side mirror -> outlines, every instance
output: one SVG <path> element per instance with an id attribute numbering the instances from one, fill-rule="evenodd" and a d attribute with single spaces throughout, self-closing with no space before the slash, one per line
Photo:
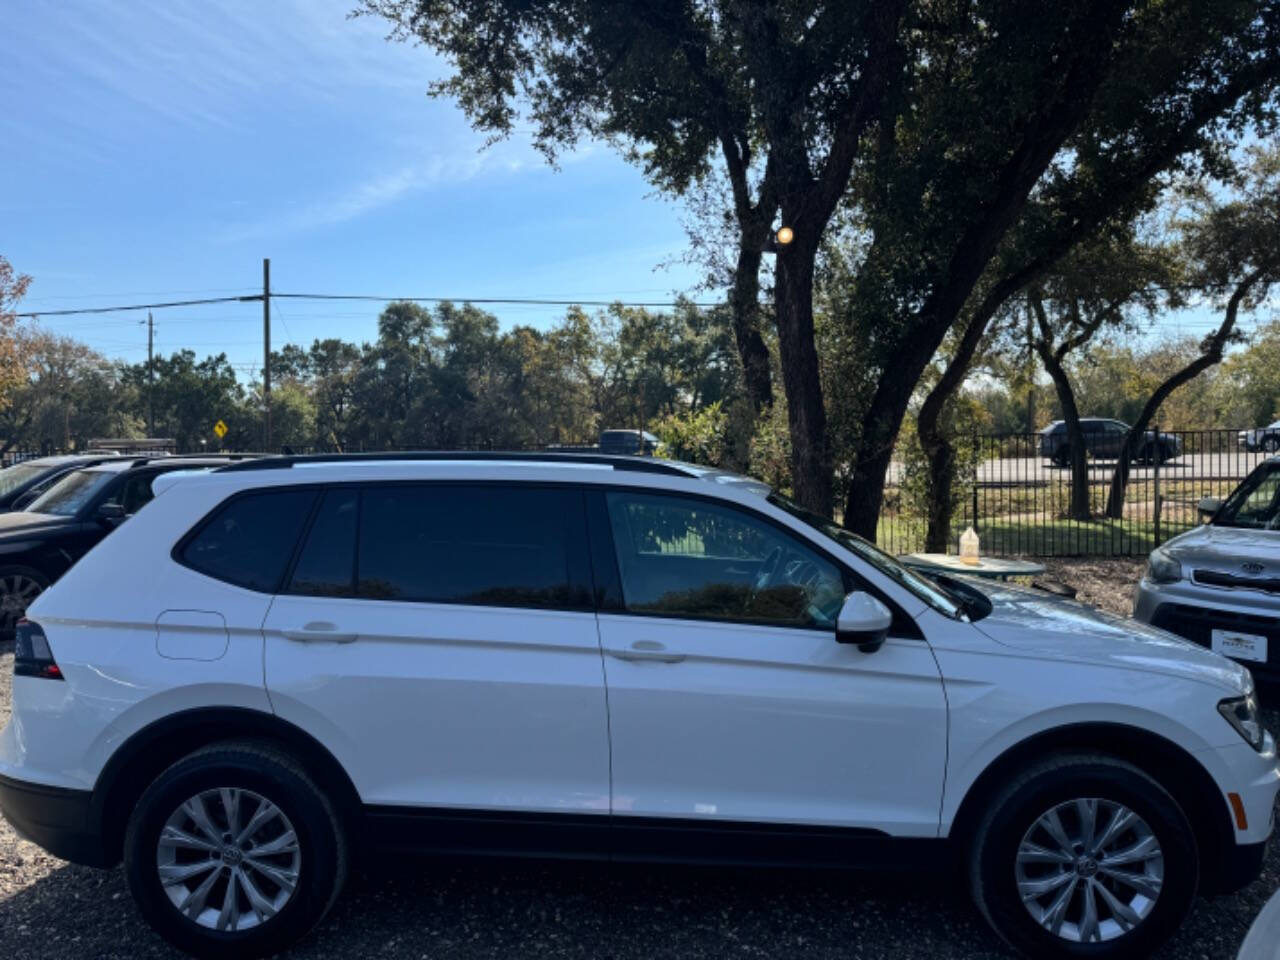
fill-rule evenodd
<path id="1" fill-rule="evenodd" d="M 870 594 L 860 591 L 848 594 L 837 619 L 836 636 L 837 642 L 856 645 L 862 653 L 873 653 L 883 645 L 892 621 L 892 614 L 884 604 Z"/>
<path id="2" fill-rule="evenodd" d="M 124 521 L 127 515 L 122 504 L 111 502 L 100 504 L 96 514 L 96 517 L 99 522 L 109 526 L 115 526 Z"/>
<path id="3" fill-rule="evenodd" d="M 1197 509 L 1201 519 L 1206 521 L 1212 519 L 1222 507 L 1222 499 L 1215 497 L 1206 496 L 1199 501 Z"/>

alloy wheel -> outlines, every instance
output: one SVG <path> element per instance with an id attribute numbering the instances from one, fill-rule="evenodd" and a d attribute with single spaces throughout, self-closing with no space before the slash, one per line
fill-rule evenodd
<path id="1" fill-rule="evenodd" d="M 43 590 L 43 586 L 32 578 L 23 574 L 11 574 L 0 578 L 0 632 L 11 632 L 20 618 L 24 615 L 27 608 Z"/>
<path id="2" fill-rule="evenodd" d="M 1112 940 L 1134 929 L 1152 913 L 1164 882 L 1164 855 L 1158 839 L 1143 817 L 1119 802 L 1096 798 L 1080 798 L 1056 805 L 1036 819 L 1023 836 L 1016 855 L 1015 878 L 1019 897 L 1035 921 L 1049 933 L 1071 942 L 1092 943 Z"/>
<path id="3" fill-rule="evenodd" d="M 251 929 L 272 919 L 289 903 L 298 887 L 302 855 L 297 834 L 287 815 L 267 798 L 249 790 L 225 787 L 201 792 L 182 803 L 165 822 L 157 844 L 156 865 L 163 890 L 174 907 L 187 918 L 205 929 L 233 932 Z"/>

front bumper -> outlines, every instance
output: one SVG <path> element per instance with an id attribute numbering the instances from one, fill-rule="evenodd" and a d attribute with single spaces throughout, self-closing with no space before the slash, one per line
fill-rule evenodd
<path id="1" fill-rule="evenodd" d="M 43 785 L 0 776 L 0 811 L 18 833 L 58 858 L 85 865 L 100 867 L 111 865 L 100 834 L 92 825 L 91 792 Z"/>
<path id="2" fill-rule="evenodd" d="M 1274 606 L 1263 608 L 1256 597 L 1233 596 L 1233 591 L 1204 586 L 1184 580 L 1174 584 L 1153 584 L 1144 577 L 1135 591 L 1133 617 L 1138 620 L 1166 630 L 1206 648 L 1212 648 L 1212 629 L 1224 629 L 1268 637 L 1268 656 L 1266 661 L 1236 660 L 1255 674 L 1280 679 L 1280 616 L 1276 616 Z"/>

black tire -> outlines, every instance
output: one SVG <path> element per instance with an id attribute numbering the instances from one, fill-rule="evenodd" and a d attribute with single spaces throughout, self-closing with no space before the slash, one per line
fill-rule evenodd
<path id="1" fill-rule="evenodd" d="M 18 565 L 0 566 L 0 638 L 13 638 L 15 625 L 24 613 L 26 606 L 48 587 L 51 581 L 40 572 L 30 567 Z M 33 585 L 36 589 L 33 594 L 29 589 L 22 590 L 22 584 Z M 15 590 L 20 592 L 22 596 L 15 595 Z"/>
<path id="2" fill-rule="evenodd" d="M 124 842 L 124 865 L 131 892 L 145 918 L 157 932 L 177 948 L 200 958 L 255 958 L 276 954 L 306 935 L 324 917 L 342 890 L 348 867 L 347 842 L 341 821 L 324 792 L 295 760 L 271 744 L 248 741 L 229 741 L 199 749 L 168 768 L 146 789 L 130 816 Z M 201 925 L 180 911 L 165 890 L 157 860 L 161 833 L 170 817 L 190 798 L 223 788 L 249 791 L 277 806 L 297 836 L 297 883 L 290 896 L 275 889 L 276 894 L 289 896 L 276 913 L 264 921 L 252 916 L 246 888 L 238 883 L 236 891 L 247 923 L 258 923 L 244 930 L 220 930 Z M 213 869 L 223 879 L 215 882 L 209 906 L 222 902 L 218 890 L 225 891 L 233 868 L 225 865 Z M 272 883 L 254 874 L 259 894 Z M 226 824 L 214 810 L 215 826 Z M 201 852 L 191 857 L 218 856 Z M 244 872 L 251 872 L 246 858 Z"/>
<path id="3" fill-rule="evenodd" d="M 1264 452 L 1273 453 L 1280 451 L 1280 437 L 1272 436 L 1268 436 L 1262 440 L 1261 447 Z"/>
<path id="4" fill-rule="evenodd" d="M 1071 452 L 1069 446 L 1065 445 L 1055 451 L 1051 458 L 1051 462 L 1056 466 L 1060 468 L 1065 468 L 1069 466 L 1071 461 Z"/>
<path id="5" fill-rule="evenodd" d="M 1134 766 L 1109 756 L 1093 754 L 1065 754 L 1049 757 L 1010 779 L 992 799 L 972 838 L 969 861 L 971 892 L 981 913 L 1000 936 L 1023 955 L 1038 958 L 1084 958 L 1104 960 L 1146 957 L 1178 929 L 1190 910 L 1198 886 L 1199 860 L 1194 834 L 1181 808 L 1161 785 Z M 1071 941 L 1042 927 L 1020 897 L 1015 869 L 1020 845 L 1038 819 L 1059 804 L 1090 797 L 1125 807 L 1143 819 L 1158 842 L 1163 859 L 1163 882 L 1149 912 L 1130 929 L 1100 942 Z M 1067 908 L 1077 919 L 1063 928 L 1083 925 L 1083 886 Z M 1113 915 L 1100 894 L 1094 899 L 1114 924 Z M 1052 868 L 1076 875 L 1072 866 Z"/>

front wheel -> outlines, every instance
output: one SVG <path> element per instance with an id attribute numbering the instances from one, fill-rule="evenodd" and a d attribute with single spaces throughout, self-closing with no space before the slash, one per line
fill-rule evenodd
<path id="1" fill-rule="evenodd" d="M 1280 437 L 1270 436 L 1264 439 L 1261 445 L 1263 450 L 1268 453 L 1273 453 L 1280 452 Z"/>
<path id="2" fill-rule="evenodd" d="M 0 638 L 11 638 L 14 634 L 16 624 L 25 614 L 27 608 L 49 585 L 48 579 L 38 571 L 24 566 L 0 567 Z"/>
<path id="3" fill-rule="evenodd" d="M 1189 912 L 1198 882 L 1198 855 L 1193 832 L 1177 803 L 1158 783 L 1131 764 L 1103 755 L 1073 754 L 1050 758 L 1013 778 L 993 800 L 973 839 L 969 874 L 976 903 L 990 924 L 1009 944 L 1027 956 L 1055 958 L 1125 958 L 1146 956 L 1178 928 Z"/>
<path id="4" fill-rule="evenodd" d="M 348 867 L 343 825 L 323 792 L 297 763 L 272 745 L 238 740 L 200 749 L 170 767 L 143 793 L 129 821 L 125 839 L 125 870 L 132 894 L 150 925 L 176 947 L 196 956 L 215 958 L 254 958 L 278 953 L 305 935 L 322 919 L 340 893 Z"/>

